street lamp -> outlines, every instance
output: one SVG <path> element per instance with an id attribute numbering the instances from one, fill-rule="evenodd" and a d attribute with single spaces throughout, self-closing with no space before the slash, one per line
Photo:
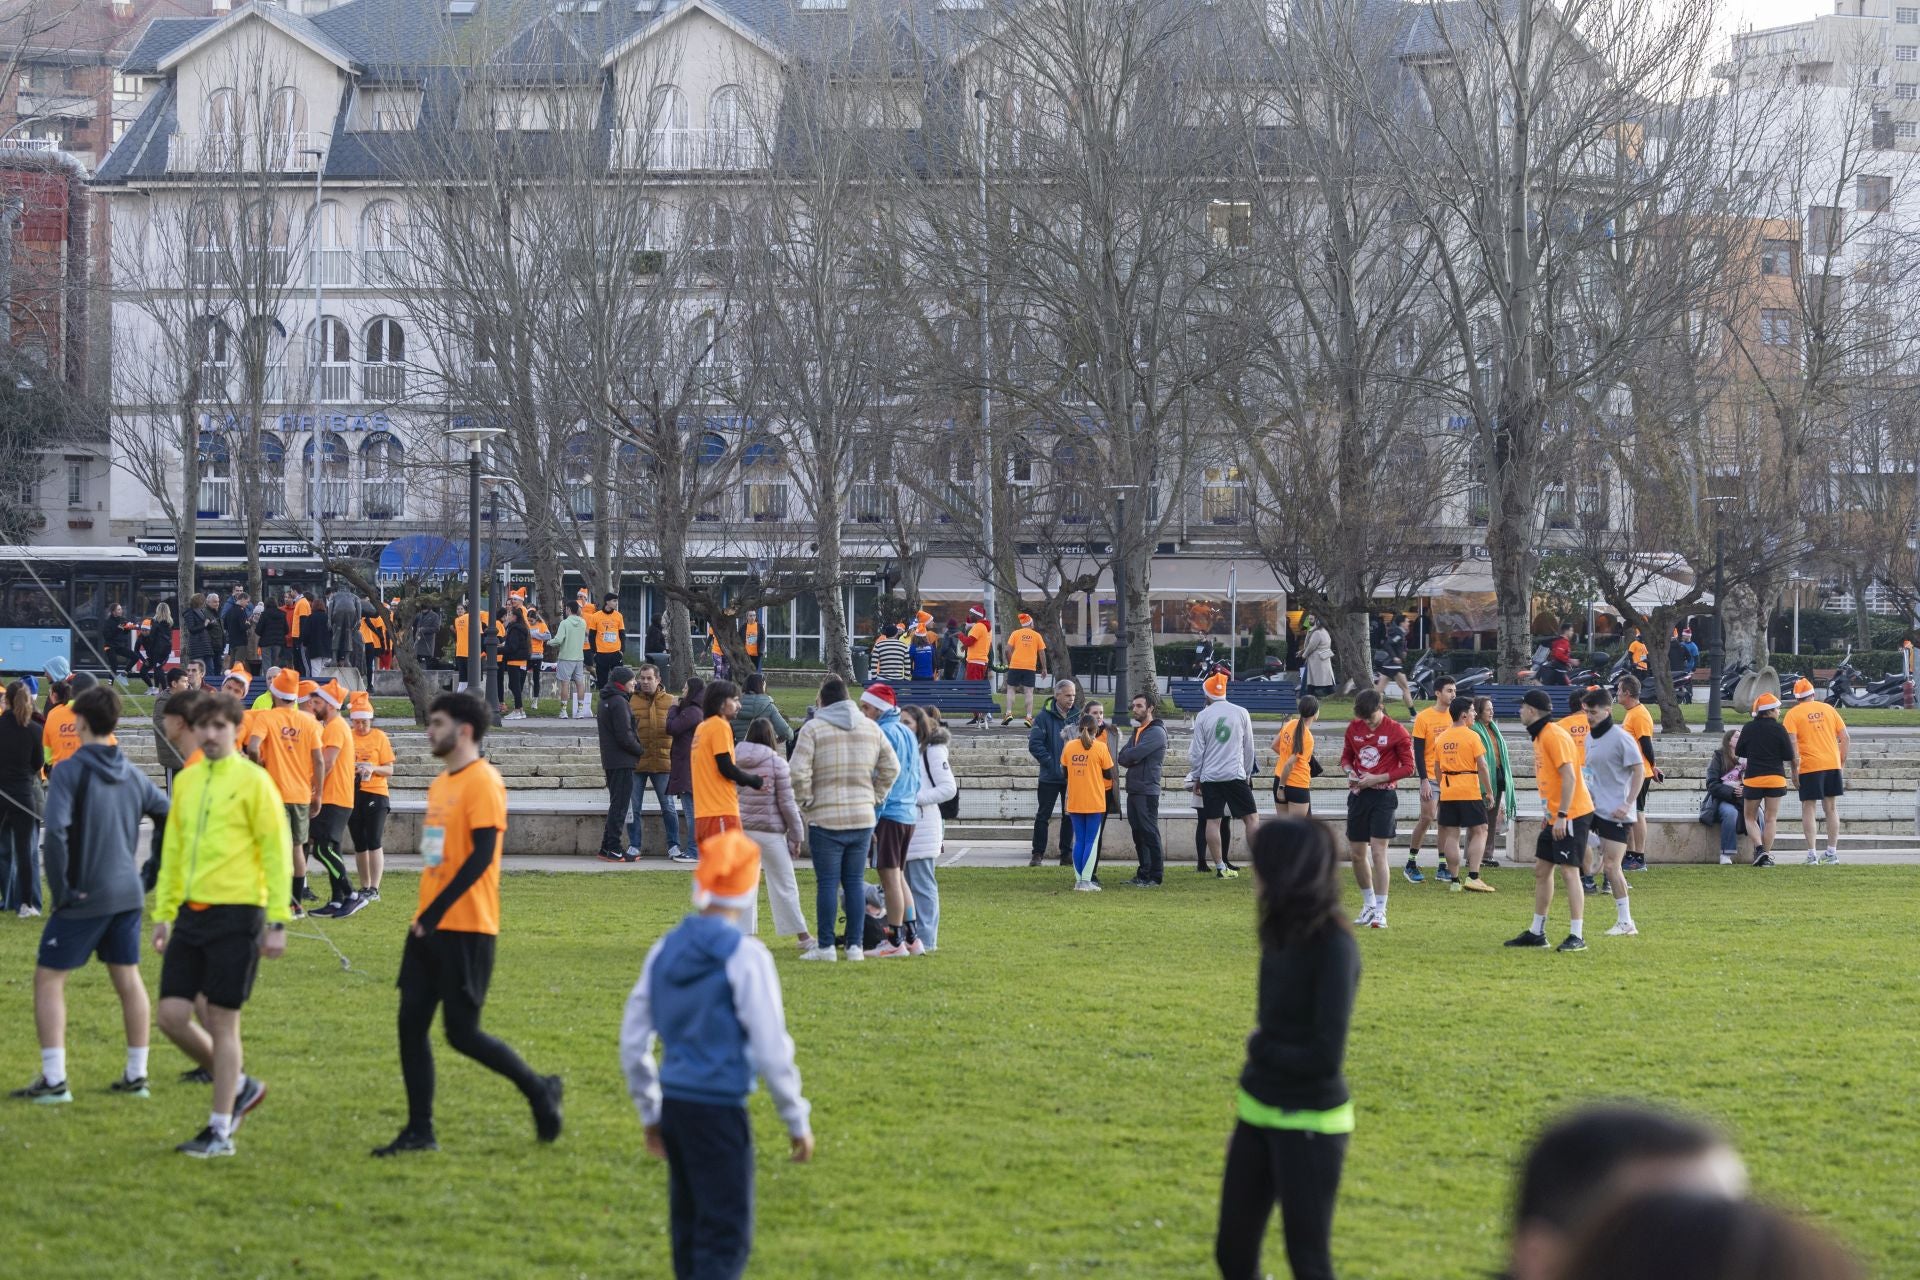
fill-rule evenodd
<path id="1" fill-rule="evenodd" d="M 468 449 L 469 499 L 467 582 L 469 645 L 467 684 L 477 691 L 481 685 L 481 649 L 480 600 L 478 570 L 482 451 L 487 443 L 505 435 L 504 428 L 479 425 L 465 418 L 447 429 L 446 436 L 465 445 Z"/>
<path id="2" fill-rule="evenodd" d="M 496 636 L 504 618 L 504 609 L 509 587 L 498 556 L 498 491 L 501 486 L 510 482 L 510 477 L 490 472 L 481 475 L 488 502 L 488 597 Z M 496 641 L 488 684 L 488 699 L 491 722 L 497 727 L 502 724 L 504 666 L 504 655 Z"/>
<path id="3" fill-rule="evenodd" d="M 1711 735 L 1723 732 L 1721 692 L 1725 659 L 1724 634 L 1724 522 L 1721 505 L 1735 501 L 1731 495 L 1704 498 L 1703 502 L 1712 509 L 1715 537 L 1714 585 L 1714 632 L 1709 653 L 1711 681 L 1705 731 Z"/>
<path id="4" fill-rule="evenodd" d="M 990 347 L 989 288 L 990 255 L 988 247 L 990 228 L 987 176 L 988 150 L 988 126 L 987 103 L 998 99 L 985 88 L 974 90 L 978 121 L 978 195 L 981 224 L 978 263 L 980 277 L 978 331 L 980 395 L 979 414 L 982 451 L 980 480 L 983 544 L 988 565 L 987 579 L 983 591 L 983 604 L 990 626 L 996 626 L 994 573 L 996 568 L 994 523 L 995 479 L 993 439 L 990 428 L 991 397 L 988 376 Z"/>
<path id="5" fill-rule="evenodd" d="M 324 271 L 320 246 L 322 227 L 324 164 L 325 152 L 314 148 L 301 148 L 297 154 L 313 160 L 315 179 L 310 252 L 315 304 L 314 339 L 309 379 L 313 415 L 312 446 L 313 459 L 309 479 L 309 503 L 316 550 L 322 548 L 321 509 L 321 404 L 320 369 L 325 354 L 324 313 Z"/>

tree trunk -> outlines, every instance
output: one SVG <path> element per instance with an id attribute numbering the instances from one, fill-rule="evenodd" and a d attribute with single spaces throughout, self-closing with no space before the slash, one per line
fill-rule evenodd
<path id="1" fill-rule="evenodd" d="M 1530 594 L 1534 552 L 1525 542 L 1525 529 L 1513 529 L 1515 518 L 1495 511 L 1489 521 L 1487 543 L 1492 556 L 1492 577 L 1495 589 L 1498 630 L 1497 677 L 1504 681 L 1517 680 L 1517 674 L 1530 658 L 1532 646 Z M 1522 515 L 1519 520 L 1530 525 L 1530 517 Z"/>
<path id="2" fill-rule="evenodd" d="M 671 674 L 682 689 L 694 671 L 694 657 L 690 625 L 690 614 L 685 600 L 670 592 L 667 597 L 666 625 Z M 676 530 L 663 539 L 660 571 L 664 582 L 684 589 L 688 586 L 687 551 L 685 539 Z"/>
<path id="3" fill-rule="evenodd" d="M 197 423 L 190 405 L 181 410 L 180 417 L 184 491 L 180 499 L 180 513 L 176 547 L 177 599 L 174 611 L 176 618 L 180 617 L 195 589 L 196 575 L 197 529 L 199 500 L 197 491 L 200 473 Z"/>
<path id="4" fill-rule="evenodd" d="M 1855 647 L 1864 651 L 1872 648 L 1870 619 L 1867 596 L 1871 584 L 1871 575 L 1855 574 L 1853 582 L 1854 615 L 1856 632 Z"/>
<path id="5" fill-rule="evenodd" d="M 1055 681 L 1075 679 L 1073 661 L 1068 650 L 1068 639 L 1061 621 L 1065 598 L 1055 598 L 1035 604 L 1037 629 L 1046 643 L 1049 668 Z"/>
<path id="6" fill-rule="evenodd" d="M 816 589 L 823 629 L 823 663 L 829 671 L 851 681 L 853 677 L 849 628 L 844 595 L 844 564 L 837 503 L 828 502 L 816 513 L 819 542 L 819 564 Z"/>
<path id="7" fill-rule="evenodd" d="M 1126 624 L 1129 669 L 1123 685 L 1130 691 L 1157 690 L 1157 666 L 1153 644 L 1153 630 L 1150 603 L 1150 586 L 1152 543 L 1143 537 L 1134 541 L 1135 550 L 1125 554 Z"/>
<path id="8" fill-rule="evenodd" d="M 1765 663 L 1765 622 L 1758 595 L 1752 587 L 1742 583 L 1729 587 L 1721 609 L 1725 624 L 1724 648 L 1726 665 L 1730 669 L 1742 663 L 1750 663 L 1756 670 Z"/>
<path id="9" fill-rule="evenodd" d="M 1334 645 L 1336 687 L 1343 687 L 1350 680 L 1355 691 L 1371 688 L 1373 681 L 1373 660 L 1369 632 L 1372 615 L 1364 609 L 1347 608 L 1330 619 L 1329 629 Z"/>

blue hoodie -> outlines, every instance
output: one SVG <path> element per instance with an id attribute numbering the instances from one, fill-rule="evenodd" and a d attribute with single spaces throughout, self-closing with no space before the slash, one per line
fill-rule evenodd
<path id="1" fill-rule="evenodd" d="M 921 768 L 917 738 L 896 709 L 886 710 L 876 722 L 891 747 L 899 765 L 899 772 L 881 805 L 877 808 L 876 817 L 895 821 L 910 826 L 918 822 L 918 795 L 921 788 Z"/>

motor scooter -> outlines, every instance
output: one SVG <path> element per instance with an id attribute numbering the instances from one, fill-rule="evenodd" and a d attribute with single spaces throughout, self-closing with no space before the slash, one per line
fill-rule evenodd
<path id="1" fill-rule="evenodd" d="M 1851 663 L 1851 646 L 1827 687 L 1826 700 L 1837 706 L 1871 708 L 1901 707 L 1905 705 L 1906 676 L 1894 674 L 1873 682 L 1865 682 L 1859 671 Z"/>

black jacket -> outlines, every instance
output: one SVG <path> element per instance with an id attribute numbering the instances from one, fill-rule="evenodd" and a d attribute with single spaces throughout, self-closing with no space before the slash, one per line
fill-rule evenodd
<path id="1" fill-rule="evenodd" d="M 649 654 L 662 653 L 667 652 L 667 643 L 664 631 L 659 621 L 656 620 L 649 625 L 645 638 L 645 652 Z"/>
<path id="2" fill-rule="evenodd" d="M 237 650 L 246 646 L 247 640 L 247 614 L 249 609 L 230 603 L 221 613 L 221 620 L 227 644 L 232 649 Z"/>
<path id="3" fill-rule="evenodd" d="M 212 625 L 213 621 L 204 610 L 190 607 L 183 612 L 184 659 L 209 662 L 216 657 L 219 651 L 219 643 L 214 636 L 224 633 L 217 632 Z"/>
<path id="4" fill-rule="evenodd" d="M 283 647 L 287 643 L 288 629 L 286 615 L 279 606 L 269 603 L 262 611 L 256 625 L 256 638 L 262 647 Z"/>
<path id="5" fill-rule="evenodd" d="M 0 793 L 32 809 L 37 822 L 40 790 L 38 779 L 44 760 L 42 721 L 36 716 L 23 727 L 10 715 L 0 710 Z M 19 812 L 4 799 L 0 799 L 0 819 Z"/>
<path id="6" fill-rule="evenodd" d="M 503 662 L 526 662 L 531 660 L 531 633 L 526 623 L 516 620 L 506 622 L 501 654 Z"/>
<path id="7" fill-rule="evenodd" d="M 1745 777 L 1787 776 L 1793 755 L 1792 739 L 1776 716 L 1759 715 L 1741 729 L 1736 749 L 1741 759 L 1746 760 Z"/>
<path id="8" fill-rule="evenodd" d="M 1290 1110 L 1326 1110 L 1342 1106 L 1350 1097 L 1343 1073 L 1344 1049 L 1361 968 L 1357 944 L 1350 930 L 1330 922 L 1309 940 L 1276 950 L 1262 950 L 1258 986 L 1258 1025 L 1249 1038 L 1240 1086 L 1262 1104 Z"/>
<path id="9" fill-rule="evenodd" d="M 327 613 L 321 609 L 315 609 L 302 620 L 301 635 L 301 644 L 306 653 L 318 655 L 331 655 L 332 632 Z"/>
<path id="10" fill-rule="evenodd" d="M 1145 728 L 1133 733 L 1124 733 L 1121 746 L 1115 758 L 1116 764 L 1126 769 L 1125 790 L 1131 795 L 1160 795 L 1162 786 L 1162 773 L 1168 738 L 1161 720 L 1156 717 Z"/>
<path id="11" fill-rule="evenodd" d="M 146 672 L 157 675 L 165 666 L 172 653 L 172 624 L 163 625 L 155 622 L 146 635 L 139 640 L 140 651 L 144 659 Z"/>
<path id="12" fill-rule="evenodd" d="M 412 623 L 416 656 L 423 661 L 437 658 L 439 649 L 439 634 L 442 624 L 442 616 L 437 609 L 427 608 L 415 615 Z"/>
<path id="13" fill-rule="evenodd" d="M 603 771 L 631 771 L 646 752 L 638 739 L 628 691 L 610 685 L 601 690 L 601 699 L 597 714 L 598 740 Z"/>
<path id="14" fill-rule="evenodd" d="M 1066 778 L 1060 760 L 1065 738 L 1072 733 L 1066 714 L 1073 715 L 1073 724 L 1077 724 L 1081 709 L 1077 702 L 1073 712 L 1064 714 L 1058 710 L 1057 701 L 1050 697 L 1036 715 L 1029 733 L 1028 751 L 1038 764 L 1038 780 L 1044 784 L 1065 784 Z"/>

